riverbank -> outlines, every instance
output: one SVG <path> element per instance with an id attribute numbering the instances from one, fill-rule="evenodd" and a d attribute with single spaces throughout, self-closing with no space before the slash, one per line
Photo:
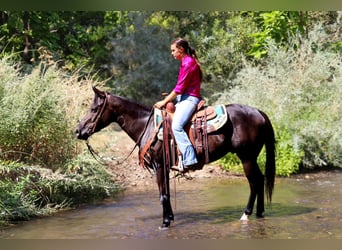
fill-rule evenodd
<path id="1" fill-rule="evenodd" d="M 107 150 L 107 152 L 102 152 L 108 160 L 109 157 L 113 160 L 107 162 L 108 166 L 106 168 L 112 176 L 113 180 L 123 185 L 124 189 L 144 189 L 148 187 L 156 187 L 156 177 L 153 172 L 151 172 L 138 165 L 138 149 L 135 149 L 133 153 L 129 156 L 130 153 L 134 147 L 135 143 L 122 131 L 112 131 L 108 137 L 108 133 L 99 134 L 91 140 L 91 141 L 99 147 L 102 147 L 98 144 L 107 145 L 112 145 Z M 176 177 L 180 180 L 189 181 L 206 178 L 240 178 L 244 177 L 227 172 L 223 168 L 216 164 L 212 163 L 204 166 L 203 169 L 190 172 L 183 177 Z M 175 177 L 177 173 L 173 171 L 171 174 L 171 178 Z"/>

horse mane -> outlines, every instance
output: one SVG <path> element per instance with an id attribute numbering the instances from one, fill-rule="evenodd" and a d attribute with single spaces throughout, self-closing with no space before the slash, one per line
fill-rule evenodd
<path id="1" fill-rule="evenodd" d="M 152 108 L 151 106 L 148 106 L 135 100 L 122 96 L 114 94 L 110 94 L 110 95 L 115 97 L 125 102 L 128 102 L 133 104 L 137 106 L 145 111 L 149 112 L 153 109 Z"/>

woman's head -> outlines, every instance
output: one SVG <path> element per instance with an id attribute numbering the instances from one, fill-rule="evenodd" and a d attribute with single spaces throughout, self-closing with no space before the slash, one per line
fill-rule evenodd
<path id="1" fill-rule="evenodd" d="M 171 43 L 171 52 L 174 58 L 178 60 L 182 60 L 185 54 L 186 54 L 194 58 L 196 61 L 200 69 L 201 78 L 201 80 L 203 75 L 196 53 L 196 51 L 190 46 L 188 41 L 182 38 L 175 38 Z"/>
<path id="2" fill-rule="evenodd" d="M 171 43 L 171 50 L 172 54 L 175 58 L 176 59 L 181 59 L 184 55 L 185 54 L 187 54 L 191 56 L 196 56 L 194 49 L 192 49 L 189 45 L 188 41 L 182 38 L 175 38 Z M 181 58 L 179 58 L 180 56 Z"/>

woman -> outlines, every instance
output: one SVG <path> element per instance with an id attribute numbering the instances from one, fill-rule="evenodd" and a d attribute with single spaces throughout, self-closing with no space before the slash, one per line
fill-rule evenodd
<path id="1" fill-rule="evenodd" d="M 168 102 L 172 101 L 176 98 L 177 102 L 172 124 L 172 128 L 177 145 L 179 150 L 182 154 L 182 161 L 179 162 L 179 170 L 185 169 L 189 169 L 195 166 L 198 162 L 194 148 L 185 131 L 184 130 L 184 126 L 185 126 L 196 109 L 201 98 L 200 89 L 202 78 L 202 71 L 194 49 L 190 47 L 188 41 L 182 38 L 177 38 L 171 42 L 171 54 L 175 59 L 180 61 L 180 66 L 176 85 L 169 95 L 166 96 L 164 100 L 157 102 L 154 106 L 158 108 L 164 107 Z"/>

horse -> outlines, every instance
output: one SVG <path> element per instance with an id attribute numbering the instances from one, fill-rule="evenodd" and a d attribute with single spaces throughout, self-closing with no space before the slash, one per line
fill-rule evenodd
<path id="1" fill-rule="evenodd" d="M 258 109 L 247 105 L 237 104 L 229 104 L 223 106 L 227 109 L 228 118 L 225 124 L 215 132 L 209 133 L 207 138 L 208 144 L 209 162 L 215 161 L 223 157 L 229 152 L 235 153 L 241 161 L 245 175 L 249 183 L 250 192 L 247 205 L 240 220 L 248 220 L 253 211 L 254 204 L 257 199 L 256 212 L 256 218 L 264 218 L 264 195 L 266 194 L 267 200 L 270 204 L 274 187 L 275 175 L 275 137 L 273 128 L 269 118 L 264 112 Z M 155 129 L 156 125 L 154 119 L 151 119 L 152 108 L 124 97 L 108 93 L 92 87 L 95 94 L 90 109 L 77 126 L 75 132 L 77 139 L 86 140 L 93 134 L 104 128 L 113 122 L 117 123 L 121 128 L 136 144 L 140 151 L 150 142 L 155 133 Z M 150 167 L 155 171 L 161 205 L 162 205 L 163 217 L 161 228 L 166 229 L 170 227 L 172 221 L 174 221 L 174 216 L 170 200 L 169 183 L 169 171 L 165 171 L 163 157 L 162 142 L 156 138 L 149 148 L 149 152 L 151 160 Z M 257 158 L 264 146 L 266 150 L 265 174 L 262 173 L 257 162 Z"/>

